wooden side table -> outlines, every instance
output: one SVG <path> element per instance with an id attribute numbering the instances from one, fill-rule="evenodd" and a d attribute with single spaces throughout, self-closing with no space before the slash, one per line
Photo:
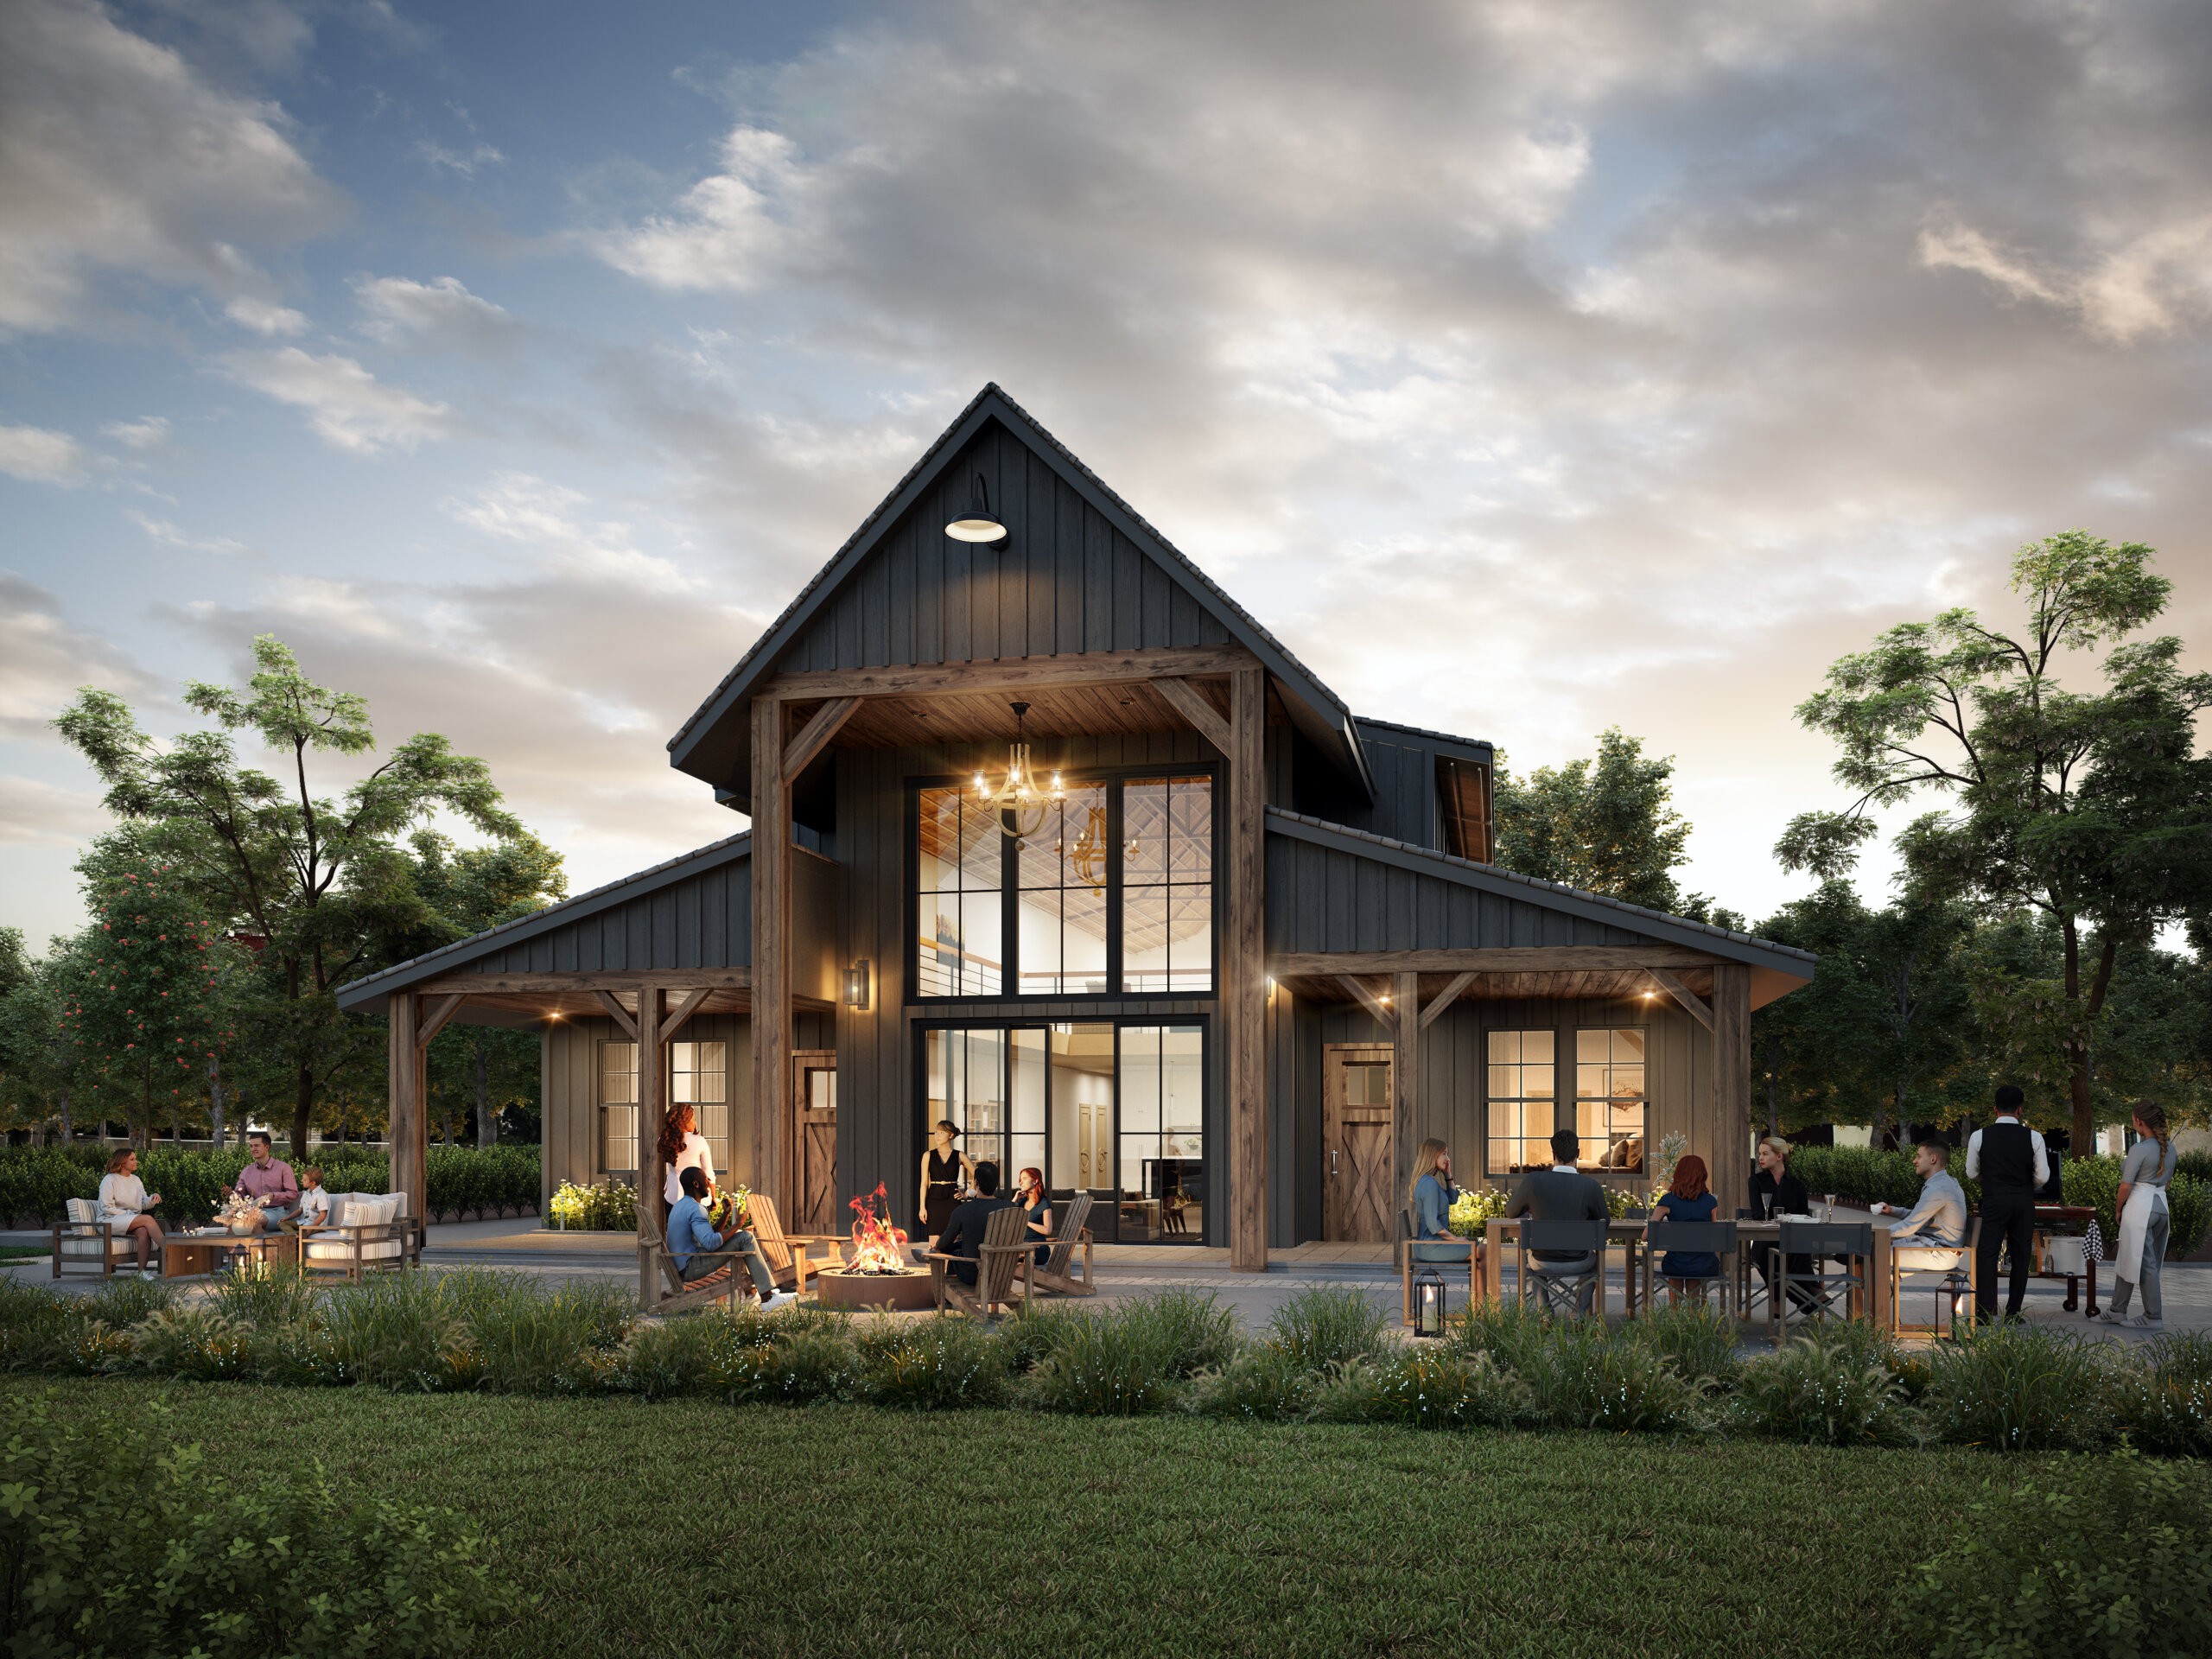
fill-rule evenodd
<path id="1" fill-rule="evenodd" d="M 297 1265 L 299 1241 L 295 1234 L 282 1230 L 241 1236 L 220 1230 L 168 1235 L 164 1240 L 162 1254 L 164 1277 L 200 1276 L 213 1274 L 219 1252 L 230 1251 L 257 1262 L 284 1262 Z"/>

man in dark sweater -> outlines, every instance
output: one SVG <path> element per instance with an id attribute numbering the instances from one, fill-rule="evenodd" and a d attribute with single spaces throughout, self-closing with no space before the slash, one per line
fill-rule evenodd
<path id="1" fill-rule="evenodd" d="M 965 1258 L 948 1264 L 947 1271 L 965 1284 L 974 1287 L 978 1281 L 977 1259 L 990 1215 L 1011 1206 L 1009 1201 L 997 1196 L 1001 1179 L 996 1164 L 984 1161 L 975 1166 L 972 1180 L 979 1196 L 955 1207 L 936 1243 L 937 1253 Z"/>
<path id="2" fill-rule="evenodd" d="M 2033 1249 L 2034 1216 L 2037 1192 L 2050 1178 L 2050 1165 L 2043 1137 L 2020 1122 L 2025 1096 L 2018 1087 L 2007 1084 L 1995 1090 L 1996 1121 L 1971 1135 L 1967 1149 L 1966 1174 L 1981 1182 L 1980 1230 L 1976 1249 L 1977 1279 L 1976 1306 L 1978 1319 L 1993 1320 L 1997 1312 L 1996 1272 L 2000 1249 L 2009 1251 L 2010 1268 L 2005 1316 L 2016 1319 L 2021 1313 Z"/>
<path id="3" fill-rule="evenodd" d="M 1574 1130 L 1561 1128 L 1550 1137 L 1554 1166 L 1551 1170 L 1533 1172 L 1523 1177 L 1505 1212 L 1508 1218 L 1525 1217 L 1538 1220 L 1606 1220 L 1609 1216 L 1605 1189 L 1599 1182 L 1576 1168 L 1580 1138 Z M 1538 1260 L 1580 1260 L 1573 1252 L 1533 1251 Z M 1584 1287 L 1580 1298 L 1580 1312 L 1589 1312 L 1595 1284 Z"/>

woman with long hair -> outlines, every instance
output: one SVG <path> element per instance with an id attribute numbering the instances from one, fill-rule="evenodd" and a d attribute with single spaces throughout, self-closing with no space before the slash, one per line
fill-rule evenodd
<path id="1" fill-rule="evenodd" d="M 1024 1211 L 1026 1231 L 1041 1241 L 1051 1240 L 1053 1215 L 1040 1170 L 1032 1166 L 1019 1170 L 1014 1203 Z M 1051 1254 L 1049 1243 L 1040 1243 L 1033 1255 L 1036 1265 L 1044 1266 Z"/>
<path id="2" fill-rule="evenodd" d="M 1696 1154 L 1685 1154 L 1675 1161 L 1669 1189 L 1654 1205 L 1653 1222 L 1708 1223 L 1715 1219 L 1719 1198 L 1709 1190 L 1709 1173 L 1705 1160 Z M 1693 1294 L 1701 1302 L 1721 1268 L 1717 1253 L 1669 1251 L 1662 1254 L 1659 1266 L 1673 1300 L 1679 1303 Z"/>
<path id="3" fill-rule="evenodd" d="M 1449 1224 L 1450 1211 L 1459 1192 L 1452 1181 L 1451 1156 L 1446 1142 L 1433 1137 L 1422 1141 L 1414 1154 L 1408 1191 L 1412 1239 L 1408 1246 L 1409 1260 L 1416 1263 L 1467 1263 L 1480 1258 L 1481 1245 L 1451 1233 Z"/>
<path id="4" fill-rule="evenodd" d="M 160 1193 L 149 1194 L 137 1174 L 137 1153 L 127 1147 L 113 1154 L 98 1188 L 97 1220 L 121 1229 L 124 1236 L 135 1248 L 140 1276 L 149 1280 L 159 1274 L 155 1255 L 162 1249 L 165 1236 L 161 1223 L 149 1212 L 162 1201 Z"/>
<path id="5" fill-rule="evenodd" d="M 2101 1321 L 2138 1330 L 2158 1331 L 2164 1327 L 2160 1267 L 2169 1242 L 2171 1221 L 2166 1190 L 2178 1165 L 2164 1107 L 2148 1099 L 2137 1102 L 2132 1110 L 2133 1125 L 2139 1137 L 2123 1162 L 2114 1201 L 2120 1234 L 2114 1257 L 2115 1286 Z M 2142 1312 L 2131 1318 L 2127 1307 L 2137 1283 L 2142 1287 Z"/>
<path id="6" fill-rule="evenodd" d="M 1809 1193 L 1803 1183 L 1788 1171 L 1792 1144 L 1777 1135 L 1762 1137 L 1757 1147 L 1757 1167 L 1750 1180 L 1751 1220 L 1770 1220 L 1787 1215 L 1803 1216 L 1809 1211 Z M 1773 1245 L 1762 1240 L 1752 1247 L 1752 1260 L 1770 1298 L 1773 1294 Z M 1784 1270 L 1790 1274 L 1811 1274 L 1811 1256 L 1796 1253 L 1787 1259 Z M 1809 1292 L 1801 1287 L 1793 1288 L 1791 1294 L 1802 1306 L 1809 1302 Z"/>
<path id="7" fill-rule="evenodd" d="M 677 1103 L 666 1113 L 658 1138 L 658 1153 L 664 1172 L 663 1198 L 664 1205 L 671 1209 L 683 1195 L 681 1175 L 686 1168 L 699 1167 L 711 1189 L 716 1180 L 709 1142 L 697 1131 L 696 1108 L 690 1103 Z"/>

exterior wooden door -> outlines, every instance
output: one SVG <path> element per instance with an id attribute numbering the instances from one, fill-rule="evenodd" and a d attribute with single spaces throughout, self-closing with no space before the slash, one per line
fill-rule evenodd
<path id="1" fill-rule="evenodd" d="M 794 1091 L 792 1143 L 798 1154 L 798 1200 L 792 1231 L 817 1234 L 837 1234 L 845 1230 L 839 1210 L 836 1177 L 836 1056 L 834 1051 L 794 1051 L 791 1058 Z"/>
<path id="2" fill-rule="evenodd" d="M 1391 1049 L 1388 1044 L 1325 1045 L 1324 1051 L 1324 1234 L 1328 1242 L 1390 1243 L 1395 1237 L 1393 1177 L 1395 1159 Z"/>

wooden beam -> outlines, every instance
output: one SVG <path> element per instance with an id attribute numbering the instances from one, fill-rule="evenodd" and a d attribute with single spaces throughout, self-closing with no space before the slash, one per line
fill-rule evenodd
<path id="1" fill-rule="evenodd" d="M 862 700 L 855 696 L 830 698 L 810 719 L 783 752 L 782 777 L 785 783 L 793 782 L 830 741 L 860 707 Z"/>
<path id="2" fill-rule="evenodd" d="M 651 1307 L 658 1301 L 657 1268 L 649 1248 L 651 1238 L 663 1227 L 663 1177 L 658 1141 L 666 1109 L 666 1070 L 663 1035 L 663 989 L 649 985 L 639 988 L 636 1022 L 638 1039 L 637 1101 L 637 1145 L 639 1295 L 641 1306 Z"/>
<path id="3" fill-rule="evenodd" d="M 1751 1086 L 1750 969 L 1743 965 L 1729 964 L 1714 968 L 1713 1056 L 1715 1138 L 1711 1157 L 1712 1183 L 1725 1211 L 1747 1201 L 1751 1162 Z"/>
<path id="4" fill-rule="evenodd" d="M 1188 721 L 1205 740 L 1225 756 L 1231 748 L 1230 727 L 1201 690 L 1185 678 L 1170 677 L 1153 681 L 1153 689 Z"/>
<path id="5" fill-rule="evenodd" d="M 388 1191 L 407 1194 L 409 1215 L 418 1219 L 425 1217 L 425 1181 L 427 1167 L 427 1055 L 416 1039 L 418 1005 L 414 992 L 393 992 L 387 1000 L 389 1086 L 388 1158 Z"/>
<path id="6" fill-rule="evenodd" d="M 788 713 L 785 702 L 773 692 L 755 696 L 752 708 L 752 990 L 753 1116 L 751 1185 L 777 1201 L 781 1213 L 794 1213 L 788 1177 L 785 1127 L 793 1013 L 789 954 L 792 887 L 790 808 L 791 785 L 782 772 Z"/>
<path id="7" fill-rule="evenodd" d="M 1400 972 L 1451 973 L 1570 972 L 1708 966 L 1727 960 L 1712 954 L 1681 947 L 1650 945 L 1468 948 L 1372 952 L 1284 953 L 1273 958 L 1269 967 L 1278 979 L 1304 976 L 1377 975 Z"/>
<path id="8" fill-rule="evenodd" d="M 701 986 L 712 989 L 746 989 L 751 983 L 751 969 L 744 967 L 608 971 L 472 974 L 452 974 L 421 982 L 412 988 L 421 994 L 512 995 L 630 991 L 642 982 L 679 992 Z"/>
<path id="9" fill-rule="evenodd" d="M 1349 975 L 1337 976 L 1338 980 L 1371 1015 L 1387 1028 L 1394 1026 L 1395 1019 L 1389 1005 L 1362 981 Z"/>
<path id="10" fill-rule="evenodd" d="M 1420 1024 L 1424 1030 L 1450 1007 L 1478 977 L 1476 973 L 1471 970 L 1459 973 L 1420 1014 Z"/>
<path id="11" fill-rule="evenodd" d="M 1394 1200 L 1407 1189 L 1410 1178 L 1410 1165 L 1420 1122 L 1420 1036 L 1421 1027 L 1418 975 L 1403 971 L 1395 976 L 1393 996 L 1393 1105 L 1394 1145 L 1392 1194 Z"/>
<path id="12" fill-rule="evenodd" d="M 594 998 L 607 1013 L 632 1041 L 639 1040 L 639 1023 L 610 991 L 601 989 L 594 993 Z"/>
<path id="13" fill-rule="evenodd" d="M 964 663 L 799 672 L 777 675 L 760 693 L 786 701 L 846 696 L 874 697 L 938 694 L 976 695 L 1050 687 L 1229 674 L 1245 668 L 1258 671 L 1250 655 L 1237 646 L 1157 648 L 1114 652 L 1087 652 Z"/>
<path id="14" fill-rule="evenodd" d="M 1230 673 L 1230 712 L 1223 747 L 1228 763 L 1227 880 L 1224 913 L 1222 1017 L 1226 1028 L 1230 1160 L 1229 1243 L 1233 1270 L 1263 1272 L 1268 1265 L 1268 1075 L 1266 1060 L 1265 866 L 1267 674 L 1239 651 Z"/>
<path id="15" fill-rule="evenodd" d="M 663 1043 L 670 1042 L 681 1028 L 698 1010 L 712 992 L 711 988 L 696 988 L 683 995 L 683 999 L 668 1016 L 662 1027 L 660 1034 Z"/>
<path id="16" fill-rule="evenodd" d="M 445 995 L 418 1025 L 416 1038 L 418 1047 L 425 1048 L 448 1021 L 466 1000 L 465 994 L 454 993 Z"/>
<path id="17" fill-rule="evenodd" d="M 1709 1033 L 1715 1029 L 1713 1009 L 1676 976 L 1667 969 L 1654 967 L 1649 970 L 1649 976 Z"/>

